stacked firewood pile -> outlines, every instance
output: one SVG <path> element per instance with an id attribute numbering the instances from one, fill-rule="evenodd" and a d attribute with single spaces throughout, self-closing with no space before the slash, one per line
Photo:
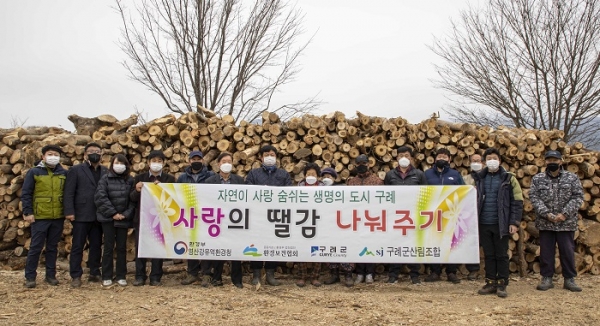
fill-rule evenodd
<path id="1" fill-rule="evenodd" d="M 580 142 L 570 145 L 561 140 L 565 136 L 562 131 L 529 130 L 518 128 L 494 128 L 442 121 L 434 117 L 417 124 L 409 124 L 404 118 L 390 118 L 372 117 L 357 112 L 357 118 L 348 119 L 343 113 L 337 112 L 322 116 L 307 115 L 282 122 L 276 114 L 265 112 L 262 116 L 262 123 L 257 124 L 243 121 L 236 125 L 232 116 L 218 117 L 205 109 L 200 113 L 188 113 L 177 118 L 171 114 L 140 125 L 135 115 L 121 121 L 106 115 L 93 118 L 85 118 L 73 115 L 68 118 L 76 125 L 76 134 L 59 128 L 37 127 L 0 130 L 0 262 L 12 269 L 22 269 L 30 240 L 29 224 L 22 219 L 21 188 L 25 174 L 41 156 L 41 148 L 47 144 L 58 144 L 65 152 L 61 162 L 66 168 L 82 162 L 85 143 L 95 141 L 104 148 L 103 164 L 108 165 L 113 154 L 124 153 L 133 165 L 133 173 L 147 170 L 146 156 L 153 150 L 163 150 L 167 158 L 166 172 L 178 175 L 187 165 L 187 154 L 197 148 L 204 151 L 204 161 L 217 171 L 216 157 L 223 151 L 233 152 L 234 169 L 243 176 L 261 164 L 257 154 L 261 145 L 272 144 L 280 151 L 279 164 L 290 173 L 296 182 L 303 179 L 303 169 L 307 162 L 315 162 L 322 167 L 331 166 L 339 173 L 338 182 L 342 182 L 349 178 L 354 167 L 354 158 L 363 153 L 369 155 L 371 170 L 383 179 L 385 173 L 396 166 L 396 149 L 405 144 L 415 149 L 417 167 L 426 170 L 434 163 L 433 153 L 440 147 L 448 148 L 453 157 L 451 165 L 464 175 L 468 173 L 469 156 L 491 147 L 499 148 L 504 168 L 516 175 L 524 191 L 525 199 L 522 229 L 510 240 L 511 272 L 539 272 L 539 256 L 538 233 L 534 226 L 535 215 L 528 197 L 532 177 L 544 167 L 543 153 L 549 149 L 561 151 L 565 159 L 565 168 L 579 176 L 585 191 L 585 201 L 580 210 L 579 230 L 577 234 L 576 261 L 578 272 L 600 274 L 600 168 L 598 164 L 600 153 L 587 150 Z M 66 220 L 63 240 L 59 246 L 60 254 L 65 258 L 70 252 L 72 227 Z M 128 260 L 134 259 L 133 239 L 129 240 Z M 558 257 L 555 264 L 560 272 Z M 293 269 L 293 264 L 288 264 L 288 269 Z"/>

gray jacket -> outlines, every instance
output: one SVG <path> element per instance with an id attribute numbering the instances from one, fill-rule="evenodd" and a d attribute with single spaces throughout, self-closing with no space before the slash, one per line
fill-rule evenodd
<path id="1" fill-rule="evenodd" d="M 577 231 L 577 213 L 583 201 L 583 187 L 577 175 L 567 171 L 561 170 L 557 178 L 553 178 L 545 172 L 539 173 L 532 178 L 532 183 L 529 194 L 530 200 L 535 210 L 536 214 L 535 226 L 540 230 L 559 231 Z M 565 215 L 566 220 L 558 223 L 551 222 L 546 218 L 548 213 L 558 214 L 561 213 Z"/>

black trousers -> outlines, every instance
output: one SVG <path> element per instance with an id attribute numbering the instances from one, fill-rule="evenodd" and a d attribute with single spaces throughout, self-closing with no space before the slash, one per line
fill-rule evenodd
<path id="1" fill-rule="evenodd" d="M 499 224 L 489 225 L 479 224 L 480 240 L 480 244 L 483 249 L 485 258 L 485 278 L 493 280 L 504 280 L 506 285 L 508 284 L 509 276 L 509 265 L 508 250 L 509 236 L 500 237 Z"/>
<path id="2" fill-rule="evenodd" d="M 221 260 L 204 260 L 200 263 L 203 275 L 208 275 L 212 273 L 212 278 L 218 281 L 222 281 L 222 276 L 223 268 L 225 261 Z M 233 284 L 241 284 L 243 275 L 241 261 L 231 261 L 231 280 Z"/>
<path id="3" fill-rule="evenodd" d="M 45 255 L 46 277 L 54 278 L 56 275 L 56 263 L 58 251 L 58 243 L 60 240 L 62 235 L 64 224 L 64 219 L 39 219 L 32 223 L 31 224 L 31 239 L 30 248 L 27 256 L 25 270 L 25 278 L 29 280 L 35 280 L 37 275 L 37 269 L 41 253 L 45 246 Z"/>
<path id="4" fill-rule="evenodd" d="M 104 245 L 102 259 L 102 280 L 112 280 L 113 276 L 113 251 L 116 251 L 116 279 L 118 280 L 126 278 L 127 269 L 126 266 L 126 245 L 128 228 L 116 228 L 113 222 L 102 223 L 102 227 L 104 235 Z"/>
<path id="5" fill-rule="evenodd" d="M 83 273 L 82 264 L 83 253 L 86 241 L 89 241 L 88 256 L 87 266 L 90 268 L 90 275 L 100 276 L 101 259 L 102 253 L 101 249 L 102 243 L 102 226 L 98 221 L 90 222 L 81 222 L 73 221 L 72 238 L 72 246 L 70 254 L 70 276 L 73 278 L 77 278 L 81 277 Z"/>
<path id="6" fill-rule="evenodd" d="M 539 231 L 540 255 L 540 274 L 545 277 L 552 277 L 555 272 L 555 245 L 558 244 L 559 256 L 562 269 L 562 274 L 564 278 L 574 278 L 577 274 L 575 264 L 574 252 L 575 248 L 574 235 L 574 231 Z"/>
<path id="7" fill-rule="evenodd" d="M 375 273 L 375 266 L 377 266 L 373 263 L 357 263 L 355 266 L 355 273 L 359 275 L 365 275 L 370 274 L 374 275 Z"/>
<path id="8" fill-rule="evenodd" d="M 456 264 L 445 264 L 445 268 L 446 274 L 456 274 L 456 273 L 458 269 L 458 265 Z M 440 264 L 430 264 L 430 271 L 438 275 L 441 275 L 442 269 L 442 265 Z"/>
<path id="9" fill-rule="evenodd" d="M 480 265 L 478 264 L 465 264 L 466 269 L 470 272 L 476 272 L 480 270 Z"/>
<path id="10" fill-rule="evenodd" d="M 389 267 L 389 271 L 388 276 L 398 278 L 400 274 L 402 264 L 390 264 Z M 411 278 L 415 277 L 419 277 L 420 273 L 419 274 L 420 268 L 420 264 L 406 264 L 406 265 L 409 270 L 409 275 Z"/>
<path id="11" fill-rule="evenodd" d="M 277 262 L 271 261 L 251 261 L 250 263 L 251 269 L 255 270 L 258 269 L 262 269 L 264 263 L 264 268 L 267 270 L 271 269 L 275 269 L 277 266 Z"/>
<path id="12" fill-rule="evenodd" d="M 135 230 L 136 246 L 136 257 L 135 261 L 136 271 L 135 278 L 145 280 L 147 279 L 146 266 L 147 261 L 150 260 L 151 262 L 150 281 L 160 281 L 162 277 L 163 273 L 163 259 L 156 259 L 138 258 L 137 254 L 139 251 L 139 230 L 137 227 Z"/>

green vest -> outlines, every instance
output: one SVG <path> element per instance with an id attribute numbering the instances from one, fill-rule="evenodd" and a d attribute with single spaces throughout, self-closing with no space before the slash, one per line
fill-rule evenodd
<path id="1" fill-rule="evenodd" d="M 51 169 L 47 169 L 49 175 L 38 175 L 34 176 L 35 184 L 33 195 L 33 208 L 35 219 L 56 219 L 64 217 L 63 208 L 63 193 L 66 177 L 65 175 L 54 174 Z"/>

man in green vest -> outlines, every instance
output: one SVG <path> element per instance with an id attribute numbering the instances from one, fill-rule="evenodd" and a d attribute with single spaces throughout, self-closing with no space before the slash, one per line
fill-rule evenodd
<path id="1" fill-rule="evenodd" d="M 25 177 L 22 189 L 22 202 L 24 221 L 30 223 L 31 229 L 31 243 L 26 262 L 25 273 L 26 280 L 25 285 L 28 289 L 36 286 L 37 269 L 41 252 L 45 245 L 45 261 L 46 267 L 45 282 L 55 287 L 59 283 L 56 276 L 57 247 L 62 235 L 64 223 L 63 203 L 63 193 L 66 177 L 66 172 L 60 164 L 61 147 L 54 145 L 47 145 L 42 148 L 43 159 L 34 167 L 29 170 Z"/>

